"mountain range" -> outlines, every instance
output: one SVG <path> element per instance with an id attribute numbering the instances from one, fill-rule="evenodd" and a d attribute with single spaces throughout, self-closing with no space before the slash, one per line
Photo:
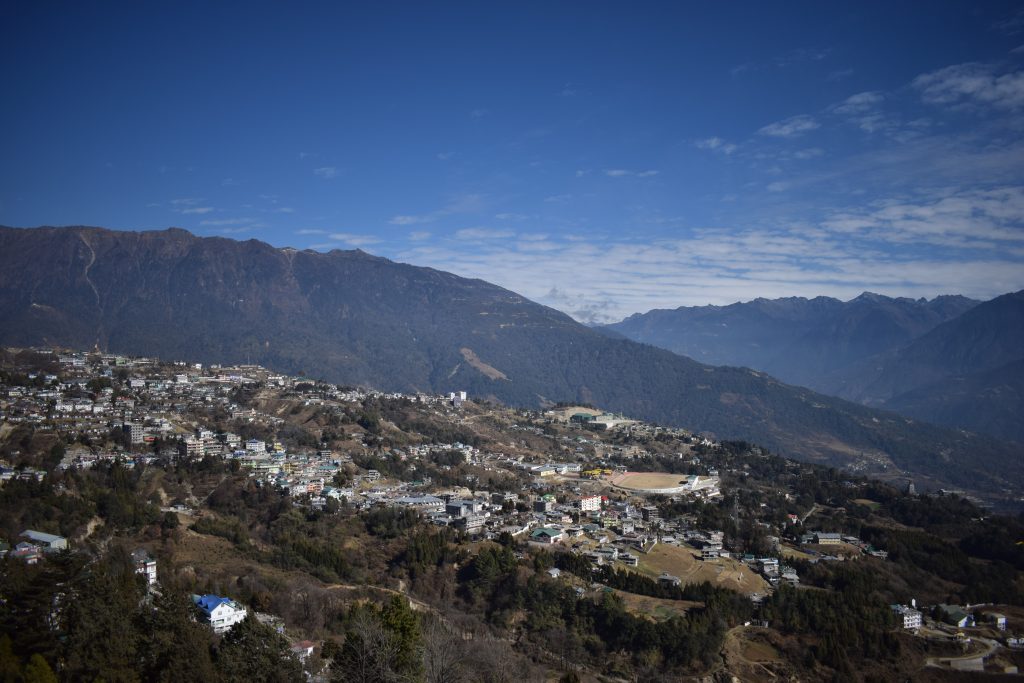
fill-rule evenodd
<path id="1" fill-rule="evenodd" d="M 953 427 L 982 431 L 1001 438 L 1024 442 L 1024 372 L 1024 293 L 1008 294 L 984 303 L 958 296 L 942 296 L 932 299 L 891 298 L 866 292 L 848 303 L 825 297 L 814 298 L 761 299 L 727 306 L 683 307 L 634 315 L 607 328 L 632 340 L 651 344 L 710 363 L 750 367 L 820 392 Z"/>
<path id="2" fill-rule="evenodd" d="M 461 389 L 475 396 L 534 408 L 560 401 L 585 402 L 650 420 L 760 443 L 781 454 L 889 477 L 914 477 L 920 486 L 950 485 L 982 493 L 993 499 L 1016 496 L 1024 487 L 1024 470 L 1019 446 L 967 431 L 949 430 L 787 384 L 748 368 L 710 366 L 654 346 L 610 336 L 498 286 L 430 269 L 397 263 L 356 250 L 321 252 L 276 247 L 260 242 L 198 237 L 183 230 L 120 232 L 88 227 L 0 228 L 0 344 L 11 346 L 54 345 L 218 363 L 253 362 L 291 373 L 302 372 L 334 382 L 371 385 L 383 389 L 438 392 Z M 969 302 L 953 299 L 938 307 L 967 307 Z"/>

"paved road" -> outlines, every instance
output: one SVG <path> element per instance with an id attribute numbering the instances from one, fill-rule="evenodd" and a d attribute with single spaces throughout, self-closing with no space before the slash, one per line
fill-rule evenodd
<path id="1" fill-rule="evenodd" d="M 975 636 L 972 640 L 983 644 L 987 648 L 982 652 L 978 652 L 956 657 L 928 657 L 926 660 L 926 666 L 952 666 L 954 662 L 963 662 L 978 659 L 976 660 L 982 661 L 992 653 L 1000 645 L 995 641 Z"/>

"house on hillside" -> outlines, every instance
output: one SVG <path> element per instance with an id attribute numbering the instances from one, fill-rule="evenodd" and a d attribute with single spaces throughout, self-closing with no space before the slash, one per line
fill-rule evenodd
<path id="1" fill-rule="evenodd" d="M 22 537 L 26 538 L 45 552 L 53 552 L 68 549 L 68 542 L 66 538 L 59 536 L 33 530 L 26 530 L 21 533 Z"/>
<path id="2" fill-rule="evenodd" d="M 303 664 L 305 664 L 309 657 L 313 654 L 315 646 L 314 642 L 308 640 L 304 640 L 292 644 L 290 648 L 291 653 Z"/>
<path id="3" fill-rule="evenodd" d="M 946 604 L 940 604 L 937 607 L 941 619 L 946 623 L 961 628 L 973 627 L 975 624 L 974 618 L 970 613 L 958 606 Z"/>
<path id="4" fill-rule="evenodd" d="M 555 543 L 561 541 L 564 536 L 560 530 L 547 527 L 543 527 L 532 532 L 530 536 L 531 541 L 546 543 Z"/>
<path id="5" fill-rule="evenodd" d="M 193 602 L 200 611 L 203 617 L 216 633 L 220 634 L 228 631 L 235 625 L 244 620 L 247 614 L 247 609 L 231 599 L 210 594 L 201 596 L 193 595 Z"/>
<path id="6" fill-rule="evenodd" d="M 149 586 L 156 584 L 157 580 L 157 565 L 155 560 L 145 549 L 139 548 L 131 553 L 132 561 L 135 569 L 135 573 L 144 576 Z"/>
<path id="7" fill-rule="evenodd" d="M 667 573 L 662 573 L 657 580 L 659 585 L 673 587 L 671 586 L 677 587 L 681 586 L 681 580 L 679 577 L 671 575 Z"/>

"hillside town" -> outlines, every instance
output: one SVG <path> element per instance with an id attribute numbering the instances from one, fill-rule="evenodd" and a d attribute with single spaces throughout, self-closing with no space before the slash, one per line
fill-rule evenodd
<path id="1" fill-rule="evenodd" d="M 389 393 L 286 376 L 255 365 L 217 366 L 84 352 L 33 350 L 28 363 L 5 372 L 0 388 L 0 434 L 7 445 L 0 467 L 0 486 L 16 481 L 43 483 L 58 472 L 83 472 L 114 466 L 137 471 L 169 463 L 221 465 L 261 490 L 273 490 L 303 515 L 369 514 L 391 509 L 474 547 L 490 543 L 556 558 L 545 571 L 550 580 L 567 584 L 579 599 L 621 589 L 631 573 L 647 579 L 656 595 L 682 596 L 688 586 L 706 584 L 744 596 L 753 611 L 745 626 L 771 628 L 771 619 L 756 610 L 780 590 L 811 590 L 801 572 L 817 573 L 816 565 L 888 562 L 888 551 L 861 537 L 800 491 L 758 484 L 755 463 L 770 456 L 754 447 L 737 458 L 736 445 L 688 430 L 667 428 L 580 405 L 554 405 L 542 411 L 513 410 L 475 399 L 456 389 L 446 395 Z M 954 644 L 959 651 L 937 665 L 983 671 L 995 651 L 1021 648 L 1024 626 L 990 605 L 919 604 L 909 591 L 890 608 L 893 625 L 923 640 Z M 290 639 L 292 651 L 312 677 L 324 674 L 307 631 L 287 627 L 281 617 L 254 610 L 226 590 L 192 595 L 196 617 L 220 637 L 244 621 L 250 611 Z M 22 529 L 17 537 L 0 539 L 0 554 L 27 564 L 45 563 L 50 555 L 90 547 L 91 527 L 70 538 L 38 529 Z M 222 523 L 223 514 L 210 512 L 209 494 L 160 500 L 160 511 L 201 532 Z M 131 559 L 149 591 L 160 591 L 158 548 L 151 544 L 133 549 Z M 45 464 L 28 465 L 22 449 L 32 445 L 24 434 L 53 436 Z M 416 411 L 416 429 L 400 428 L 387 415 Z M 658 605 L 634 608 L 652 617 L 670 601 L 659 597 Z M 839 487 L 869 489 L 863 481 L 846 480 Z M 801 465 L 785 461 L 780 468 L 799 474 Z"/>

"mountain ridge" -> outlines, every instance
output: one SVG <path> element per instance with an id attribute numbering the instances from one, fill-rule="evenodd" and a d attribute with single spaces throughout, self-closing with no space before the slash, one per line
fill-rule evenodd
<path id="1" fill-rule="evenodd" d="M 1024 486 L 1024 466 L 1015 465 L 1017 450 L 985 437 L 942 429 L 817 394 L 745 368 L 712 367 L 652 346 L 610 337 L 496 285 L 354 251 L 320 252 L 273 247 L 262 242 L 198 237 L 186 231 L 115 232 L 100 228 L 0 228 L 0 343 L 16 347 L 48 343 L 165 357 L 190 357 L 203 362 L 255 362 L 290 373 L 313 372 L 329 380 L 400 390 L 441 391 L 460 389 L 515 405 L 538 406 L 559 400 L 588 402 L 648 419 L 757 442 L 794 457 L 902 476 L 903 469 L 924 481 L 993 491 Z"/>

